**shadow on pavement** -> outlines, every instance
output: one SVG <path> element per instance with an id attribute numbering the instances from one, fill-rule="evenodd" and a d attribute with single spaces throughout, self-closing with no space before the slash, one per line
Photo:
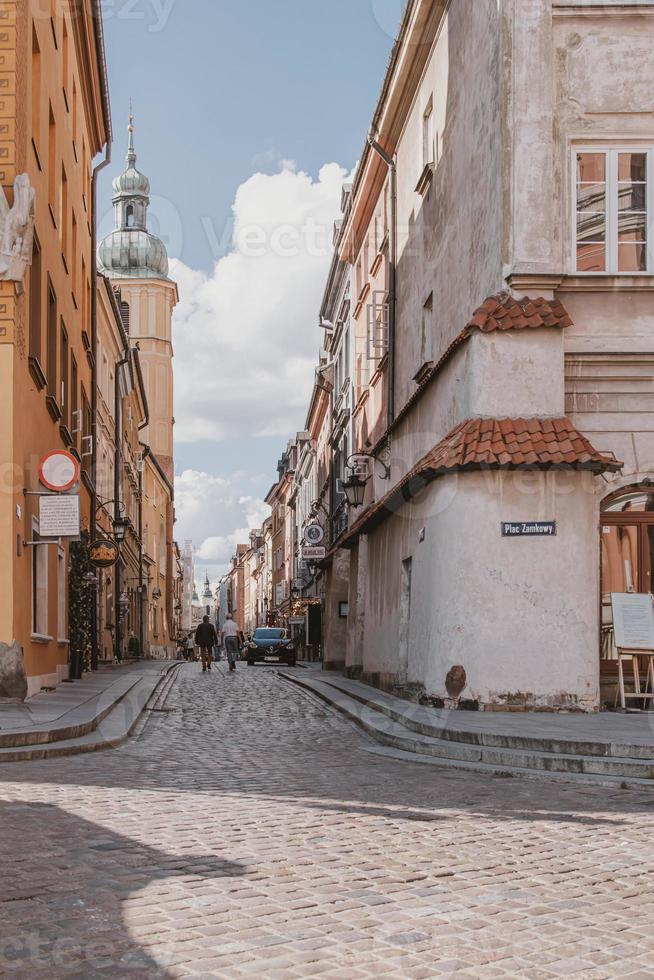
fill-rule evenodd
<path id="1" fill-rule="evenodd" d="M 206 879 L 239 877 L 245 873 L 244 866 L 210 856 L 176 857 L 129 839 L 50 804 L 20 801 L 0 803 L 0 826 L 3 832 L 0 847 L 0 976 L 22 978 L 119 976 L 142 977 L 172 977 L 165 967 L 165 954 L 156 962 L 130 934 L 123 921 L 123 904 L 132 894 L 158 880 L 197 876 Z M 149 929 L 156 935 L 162 923 L 153 922 Z"/>

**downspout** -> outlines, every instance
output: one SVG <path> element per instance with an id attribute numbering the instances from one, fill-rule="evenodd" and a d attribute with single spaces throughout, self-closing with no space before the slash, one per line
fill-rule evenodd
<path id="1" fill-rule="evenodd" d="M 98 175 L 110 164 L 112 157 L 112 132 L 104 41 L 102 11 L 99 0 L 94 0 L 93 15 L 96 25 L 95 37 L 96 43 L 96 52 L 101 72 L 101 80 L 103 91 L 103 106 L 106 141 L 104 159 L 93 169 L 91 187 L 91 230 L 92 236 L 91 275 L 91 346 L 93 357 L 91 390 L 92 482 L 90 529 L 91 541 L 97 536 L 97 523 L 96 518 L 98 506 L 97 489 L 97 390 L 98 339 L 97 318 L 97 187 Z M 91 662 L 92 670 L 98 670 L 99 650 L 97 627 L 97 607 L 98 599 L 97 594 L 92 611 L 92 639 Z"/>
<path id="2" fill-rule="evenodd" d="M 395 159 L 387 153 L 371 133 L 368 137 L 368 143 L 386 165 L 389 171 L 390 189 L 390 217 L 389 252 L 389 347 L 388 351 L 389 375 L 388 406 L 388 428 L 395 421 L 395 395 L 396 365 L 395 361 L 396 319 L 396 308 L 397 304 L 396 291 L 397 249 L 397 167 Z"/>
<path id="3" fill-rule="evenodd" d="M 122 518 L 121 509 L 122 441 L 122 402 L 120 390 L 121 371 L 129 362 L 129 350 L 125 350 L 121 360 L 117 362 L 114 384 L 114 434 L 115 444 L 114 467 L 114 519 Z M 121 561 L 120 557 L 115 567 L 114 602 L 114 657 L 117 661 L 122 662 L 122 652 L 120 646 L 120 627 L 121 611 L 120 600 L 122 592 L 121 573 Z"/>
<path id="4" fill-rule="evenodd" d="M 139 471 L 139 502 L 138 515 L 139 557 L 139 588 L 140 604 L 139 627 L 139 640 L 141 656 L 145 658 L 146 618 L 148 604 L 145 600 L 146 586 L 144 572 L 143 521 L 143 491 L 145 458 L 146 458 L 145 450 L 142 455 L 142 465 Z M 144 404 L 144 419 L 138 427 L 139 432 L 146 428 L 150 421 L 150 414 L 145 389 L 142 368 L 140 362 L 140 351 L 138 345 L 132 350 L 133 358 L 137 373 L 141 394 Z"/>

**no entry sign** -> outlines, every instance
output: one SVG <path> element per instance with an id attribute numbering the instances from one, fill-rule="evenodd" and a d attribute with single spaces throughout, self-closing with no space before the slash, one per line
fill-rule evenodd
<path id="1" fill-rule="evenodd" d="M 63 450 L 47 453 L 40 461 L 39 478 L 42 485 L 52 492 L 64 493 L 69 490 L 79 481 L 80 471 L 78 462 L 73 455 Z"/>

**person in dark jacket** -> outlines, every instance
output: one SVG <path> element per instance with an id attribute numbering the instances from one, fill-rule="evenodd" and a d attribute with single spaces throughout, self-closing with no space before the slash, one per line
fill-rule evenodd
<path id="1" fill-rule="evenodd" d="M 213 646 L 217 643 L 217 636 L 216 631 L 208 615 L 204 615 L 202 623 L 198 627 L 195 634 L 195 643 L 200 648 L 203 673 L 207 670 L 211 670 Z"/>

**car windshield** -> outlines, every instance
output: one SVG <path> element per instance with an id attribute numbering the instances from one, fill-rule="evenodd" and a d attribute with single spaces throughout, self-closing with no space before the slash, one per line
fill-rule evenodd
<path id="1" fill-rule="evenodd" d="M 254 630 L 254 636 L 255 640 L 281 640 L 284 634 L 284 630 Z"/>

